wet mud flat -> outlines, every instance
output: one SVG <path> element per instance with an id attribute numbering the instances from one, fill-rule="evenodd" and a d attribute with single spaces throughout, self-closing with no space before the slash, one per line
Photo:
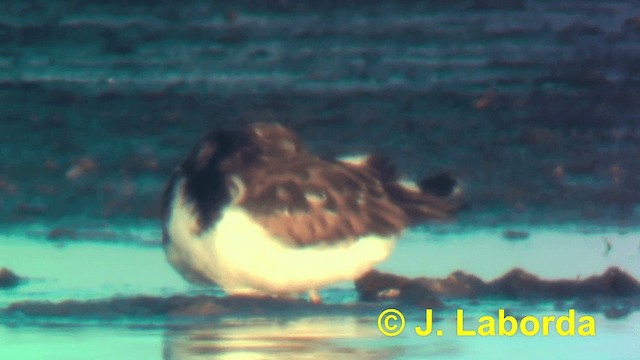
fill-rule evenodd
<path id="1" fill-rule="evenodd" d="M 313 304 L 301 299 L 263 298 L 235 296 L 222 297 L 198 295 L 112 297 L 100 300 L 22 301 L 11 304 L 0 311 L 0 328 L 6 332 L 1 354 L 13 350 L 34 359 L 54 351 L 69 359 L 81 358 L 87 355 L 71 350 L 77 348 L 107 358 L 99 354 L 119 354 L 124 357 L 143 356 L 166 359 L 256 358 L 265 359 L 294 358 L 309 356 L 316 358 L 413 359 L 431 356 L 448 359 L 471 359 L 475 357 L 510 358 L 523 346 L 532 346 L 534 350 L 523 358 L 533 359 L 552 354 L 563 354 L 571 358 L 586 351 L 599 358 L 608 359 L 640 353 L 629 345 L 635 334 L 634 325 L 640 317 L 640 287 L 638 281 L 621 271 L 612 267 L 603 274 L 582 280 L 543 280 L 517 269 L 494 281 L 486 282 L 465 273 L 455 273 L 445 279 L 407 278 L 395 275 L 372 272 L 356 283 L 361 300 L 348 303 Z M 519 321 L 527 316 L 542 320 L 544 316 L 567 317 L 574 309 L 576 315 L 567 326 L 577 328 L 586 316 L 594 319 L 595 336 L 567 338 L 559 336 L 551 325 L 550 336 L 524 336 L 520 333 L 507 337 L 482 338 L 457 336 L 461 326 L 466 331 L 474 329 L 482 315 L 497 318 L 500 310 Z M 384 337 L 377 327 L 380 313 L 391 308 L 402 312 L 406 319 L 406 330 L 397 337 Z M 425 328 L 425 311 L 428 307 L 433 310 L 432 326 L 447 335 L 419 337 L 413 327 Z M 33 339 L 25 341 L 26 334 L 31 334 Z"/>
<path id="2" fill-rule="evenodd" d="M 240 128 L 253 121 L 278 121 L 298 132 L 315 153 L 330 156 L 373 151 L 388 155 L 409 178 L 418 179 L 442 170 L 453 170 L 465 183 L 472 210 L 463 216 L 468 224 L 593 222 L 626 225 L 638 223 L 638 161 L 640 72 L 637 42 L 640 37 L 637 2 L 531 1 L 416 1 L 337 4 L 333 2 L 194 2 L 111 1 L 11 2 L 0 12 L 0 129 L 0 140 L 5 148 L 0 154 L 0 224 L 29 223 L 73 217 L 114 222 L 152 221 L 158 217 L 159 199 L 171 171 L 204 131 L 213 127 Z M 60 225 L 51 238 L 75 237 L 73 230 Z"/>
<path id="3" fill-rule="evenodd" d="M 40 301 L 21 301 L 9 305 L 0 312 L 3 323 L 7 324 L 19 319 L 26 321 L 75 319 L 104 320 L 135 319 L 156 320 L 194 320 L 265 316 L 284 317 L 333 316 L 367 316 L 384 307 L 417 307 L 437 309 L 454 309 L 461 304 L 480 306 L 484 301 L 495 302 L 503 301 L 510 304 L 522 303 L 523 307 L 550 301 L 559 310 L 571 308 L 587 312 L 601 312 L 611 318 L 620 318 L 640 309 L 640 282 L 618 268 L 610 268 L 603 274 L 579 280 L 544 280 L 517 268 L 497 279 L 487 282 L 465 272 L 455 272 L 445 279 L 411 278 L 372 271 L 355 282 L 360 301 L 348 303 L 314 304 L 302 299 L 269 297 L 231 296 L 222 297 L 201 295 L 195 296 L 178 295 L 169 297 L 147 296 L 121 297 L 89 301 L 67 300 L 58 302 Z"/>

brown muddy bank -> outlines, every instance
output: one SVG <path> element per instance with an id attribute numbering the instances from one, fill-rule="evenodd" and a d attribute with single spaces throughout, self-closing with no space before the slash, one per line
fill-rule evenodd
<path id="1" fill-rule="evenodd" d="M 374 317 L 384 308 L 394 307 L 407 309 L 418 307 L 436 308 L 448 310 L 463 306 L 470 307 L 501 302 L 522 311 L 532 308 L 537 304 L 551 303 L 556 310 L 574 309 L 591 313 L 602 313 L 609 318 L 620 318 L 640 309 L 640 282 L 617 268 L 610 268 L 601 275 L 575 280 L 544 280 L 518 269 L 514 269 L 498 279 L 486 282 L 472 275 L 457 271 L 443 279 L 418 278 L 411 279 L 391 274 L 384 274 L 373 271 L 355 283 L 362 301 L 353 303 L 314 304 L 302 299 L 236 296 L 219 297 L 202 295 L 196 296 L 179 295 L 168 297 L 150 296 L 118 297 L 88 301 L 68 300 L 58 302 L 36 301 L 24 301 L 13 303 L 0 311 L 0 323 L 15 324 L 26 319 L 34 321 L 77 320 L 83 319 L 117 321 L 121 320 L 170 322 L 175 321 L 204 321 L 233 318 L 258 317 L 292 318 L 314 316 L 341 316 Z"/>
<path id="2" fill-rule="evenodd" d="M 0 289 L 8 289 L 13 288 L 19 285 L 24 279 L 13 272 L 9 269 L 5 268 L 0 268 Z"/>
<path id="3" fill-rule="evenodd" d="M 476 276 L 458 270 L 444 279 L 422 278 L 410 278 L 372 271 L 356 281 L 356 288 L 362 301 L 379 301 L 392 299 L 400 303 L 432 307 L 436 305 L 443 305 L 445 300 L 450 300 L 470 299 L 477 305 L 488 299 L 514 301 L 533 304 L 538 302 L 553 301 L 557 309 L 573 308 L 590 312 L 602 312 L 609 318 L 623 317 L 640 307 L 640 284 L 637 279 L 616 267 L 611 267 L 599 275 L 575 279 L 546 280 L 517 268 L 492 281 L 484 281 Z"/>

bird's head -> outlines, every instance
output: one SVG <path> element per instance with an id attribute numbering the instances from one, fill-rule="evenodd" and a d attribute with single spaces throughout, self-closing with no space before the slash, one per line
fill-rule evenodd
<path id="1" fill-rule="evenodd" d="M 248 138 L 245 133 L 237 131 L 219 130 L 215 130 L 210 132 L 195 146 L 182 164 L 181 170 L 187 178 L 195 176 L 211 176 L 220 171 L 220 165 L 226 160 L 234 157 L 242 150 L 247 147 L 248 142 Z"/>
<path id="2" fill-rule="evenodd" d="M 305 151 L 303 142 L 290 130 L 278 124 L 268 123 L 256 123 L 242 130 L 238 131 L 226 130 L 214 130 L 208 133 L 197 143 L 181 165 L 171 182 L 165 195 L 165 213 L 168 213 L 168 206 L 173 194 L 178 179 L 184 179 L 184 188 L 188 201 L 194 204 L 202 227 L 205 228 L 217 218 L 220 209 L 238 196 L 241 192 L 234 180 L 245 169 L 252 166 L 255 162 L 276 161 L 293 157 Z"/>
<path id="3" fill-rule="evenodd" d="M 229 191 L 228 164 L 238 163 L 237 159 L 249 158 L 253 152 L 251 151 L 250 140 L 245 131 L 214 130 L 205 135 L 196 145 L 182 163 L 173 178 L 165 195 L 165 214 L 169 210 L 168 205 L 174 195 L 175 187 L 179 184 L 178 180 L 182 179 L 187 201 L 194 205 L 201 228 L 205 228 L 217 218 L 222 207 L 229 203 L 231 196 Z"/>

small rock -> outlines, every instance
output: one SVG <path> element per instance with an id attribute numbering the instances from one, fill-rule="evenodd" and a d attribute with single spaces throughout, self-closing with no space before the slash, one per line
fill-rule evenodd
<path id="1" fill-rule="evenodd" d="M 478 110 L 482 110 L 485 109 L 491 105 L 494 101 L 496 97 L 496 93 L 495 90 L 491 89 L 482 94 L 474 103 L 474 107 Z"/>
<path id="2" fill-rule="evenodd" d="M 612 306 L 612 307 L 604 311 L 604 314 L 606 318 L 611 319 L 618 319 L 623 318 L 630 314 L 631 311 L 629 307 L 624 306 L 622 307 Z"/>
<path id="3" fill-rule="evenodd" d="M 84 157 L 77 161 L 74 165 L 68 169 L 65 175 L 68 179 L 73 180 L 77 179 L 85 175 L 89 172 L 94 170 L 98 167 L 98 163 L 93 158 L 89 157 Z"/>
<path id="4" fill-rule="evenodd" d="M 507 239 L 512 241 L 523 240 L 528 239 L 530 235 L 529 232 L 524 231 L 508 230 L 503 233 L 503 237 Z"/>
<path id="5" fill-rule="evenodd" d="M 62 227 L 57 227 L 53 229 L 47 234 L 47 239 L 51 241 L 65 240 L 72 239 L 77 239 L 78 237 L 78 233 L 76 230 Z"/>
<path id="6" fill-rule="evenodd" d="M 5 289 L 12 288 L 18 285 L 22 279 L 14 273 L 8 269 L 4 268 L 0 268 L 0 289 Z"/>

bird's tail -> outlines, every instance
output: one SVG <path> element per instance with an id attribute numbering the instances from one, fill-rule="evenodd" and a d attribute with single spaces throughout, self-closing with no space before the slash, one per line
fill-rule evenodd
<path id="1" fill-rule="evenodd" d="M 385 190 L 395 204 L 402 208 L 406 214 L 412 226 L 430 220 L 446 220 L 452 218 L 461 207 L 460 200 L 462 192 L 462 186 L 460 181 L 450 174 L 446 173 L 441 173 L 435 176 L 424 179 L 417 184 L 411 184 L 399 180 L 394 166 L 385 157 L 373 156 L 368 159 L 368 165 L 378 171 Z"/>

